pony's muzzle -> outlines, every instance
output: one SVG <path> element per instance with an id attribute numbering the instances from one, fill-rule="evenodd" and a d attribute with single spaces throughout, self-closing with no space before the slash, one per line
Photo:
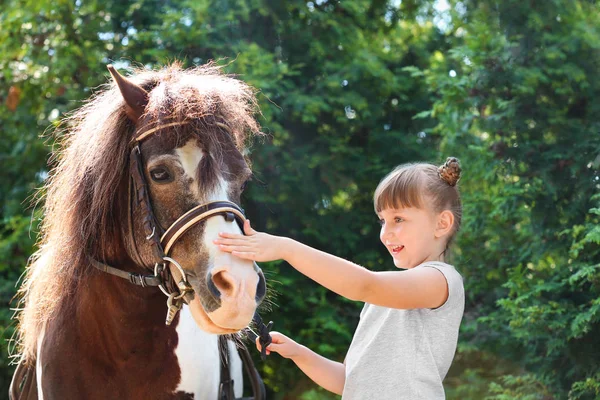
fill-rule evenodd
<path id="1" fill-rule="evenodd" d="M 213 323 L 222 328 L 241 330 L 250 323 L 257 306 L 257 300 L 264 298 L 265 289 L 264 276 L 258 271 L 254 269 L 252 263 L 235 263 L 224 263 L 212 269 L 206 276 L 206 284 L 210 295 L 218 306 L 210 311 L 206 310 L 208 316 Z"/>
<path id="2" fill-rule="evenodd" d="M 241 282 L 239 278 L 232 274 L 230 272 L 228 268 L 224 268 L 215 272 L 208 272 L 206 279 L 206 284 L 212 296 L 219 301 L 223 298 L 234 298 L 238 296 L 242 286 L 246 282 Z M 258 276 L 258 282 L 254 291 L 255 295 L 254 297 L 257 305 L 261 303 L 265 297 L 266 293 L 266 281 L 262 270 L 255 265 L 254 271 L 255 270 Z M 253 290 L 247 290 L 250 292 Z"/>

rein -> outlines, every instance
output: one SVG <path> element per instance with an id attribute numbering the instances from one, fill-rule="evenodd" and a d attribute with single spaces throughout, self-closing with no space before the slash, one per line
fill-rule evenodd
<path id="1" fill-rule="evenodd" d="M 131 283 L 143 287 L 157 287 L 168 297 L 167 302 L 168 309 L 165 324 L 170 325 L 185 302 L 189 304 L 193 298 L 193 289 L 188 282 L 185 272 L 178 262 L 169 256 L 171 250 L 179 238 L 193 226 L 214 216 L 223 216 L 227 222 L 236 222 L 244 234 L 245 213 L 238 205 L 229 201 L 215 201 L 194 207 L 182 215 L 163 232 L 154 214 L 150 200 L 148 186 L 143 171 L 143 162 L 140 148 L 143 140 L 162 129 L 185 124 L 185 122 L 174 122 L 149 129 L 138 135 L 131 141 L 129 195 L 129 238 L 139 264 L 152 271 L 152 275 L 147 275 L 125 271 L 108 265 L 89 257 L 90 264 L 98 270 L 127 280 Z M 145 239 L 152 244 L 154 268 L 144 264 L 137 248 L 137 243 L 133 234 L 133 212 L 134 206 L 142 210 Z M 233 384 L 229 371 L 229 356 L 226 337 L 220 334 L 219 344 L 221 363 L 221 379 L 219 387 L 219 400 L 234 399 Z M 247 348 L 244 346 L 238 349 L 246 372 L 251 379 L 254 398 L 243 398 L 239 400 L 266 399 L 265 387 L 253 363 Z M 266 348 L 272 341 L 269 332 L 273 323 L 264 324 L 259 314 L 255 312 L 253 319 L 259 333 L 255 333 L 248 327 L 247 334 L 254 342 L 258 336 L 262 348 L 261 357 L 264 362 L 266 355 Z M 223 124 L 219 124 L 222 128 L 227 129 Z"/>

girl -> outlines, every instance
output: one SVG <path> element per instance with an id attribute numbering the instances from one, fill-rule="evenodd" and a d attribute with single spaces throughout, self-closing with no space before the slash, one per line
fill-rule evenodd
<path id="1" fill-rule="evenodd" d="M 342 296 L 365 303 L 350 347 L 343 363 L 328 360 L 280 333 L 271 332 L 273 342 L 267 349 L 267 354 L 273 351 L 293 360 L 304 373 L 323 388 L 341 395 L 343 400 L 386 399 L 445 399 L 443 380 L 451 364 L 456 348 L 459 328 L 464 308 L 464 292 L 462 278 L 456 270 L 444 260 L 450 242 L 460 226 L 462 206 L 456 185 L 460 177 L 460 166 L 457 158 L 449 158 L 441 167 L 423 163 L 403 165 L 396 168 L 381 181 L 374 194 L 374 205 L 381 224 L 380 239 L 389 251 L 395 266 L 405 271 L 373 272 L 351 262 L 312 248 L 291 239 L 254 231 L 246 220 L 245 231 L 248 236 L 224 233 L 215 242 L 222 249 L 242 258 L 261 262 L 283 259 L 306 276 Z"/>

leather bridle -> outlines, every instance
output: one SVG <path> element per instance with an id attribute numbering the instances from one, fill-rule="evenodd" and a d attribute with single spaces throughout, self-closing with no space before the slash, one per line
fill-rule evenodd
<path id="1" fill-rule="evenodd" d="M 185 272 L 178 262 L 170 257 L 170 253 L 176 243 L 190 228 L 215 216 L 223 216 L 227 222 L 237 222 L 243 233 L 243 224 L 246 218 L 242 209 L 234 203 L 229 201 L 216 201 L 197 206 L 191 209 L 178 218 L 164 232 L 156 217 L 150 201 L 148 185 L 144 175 L 143 163 L 141 149 L 142 142 L 153 134 L 165 128 L 186 124 L 184 122 L 175 122 L 158 126 L 140 133 L 131 141 L 130 162 L 129 217 L 129 242 L 135 257 L 135 262 L 154 272 L 154 275 L 144 275 L 126 272 L 93 260 L 92 264 L 102 271 L 129 279 L 131 283 L 142 286 L 158 286 L 168 298 L 169 312 L 165 324 L 170 325 L 177 312 L 181 307 L 183 301 L 190 302 L 193 297 L 193 290 L 187 279 Z M 133 218 L 133 212 L 136 208 L 141 210 L 144 234 L 146 239 L 152 247 L 153 266 L 146 264 L 140 255 L 134 233 Z"/>
<path id="2" fill-rule="evenodd" d="M 150 201 L 148 185 L 144 175 L 141 145 L 143 141 L 162 129 L 186 124 L 186 122 L 172 122 L 149 129 L 136 135 L 130 145 L 130 171 L 128 208 L 129 240 L 137 264 L 154 272 L 152 275 L 137 274 L 113 267 L 92 258 L 89 259 L 91 265 L 102 271 L 128 280 L 133 284 L 144 287 L 149 286 L 158 287 L 168 297 L 167 302 L 168 310 L 165 324 L 170 325 L 185 301 L 188 305 L 193 298 L 193 289 L 187 280 L 185 272 L 178 262 L 170 257 L 170 252 L 177 241 L 192 227 L 212 217 L 223 216 L 227 222 L 237 222 L 242 232 L 245 219 L 244 211 L 235 203 L 228 201 L 214 201 L 194 207 L 178 218 L 164 231 L 156 218 Z M 219 344 L 221 359 L 221 380 L 219 390 L 219 400 L 233 399 L 233 381 L 229 375 L 227 342 L 224 336 L 219 335 Z M 152 246 L 153 267 L 144 262 L 138 250 L 134 233 L 133 212 L 136 208 L 141 210 L 145 238 Z M 246 372 L 250 376 L 255 399 L 267 398 L 264 385 L 252 363 L 248 350 L 244 346 L 239 349 Z M 272 321 L 266 326 L 256 312 L 253 318 L 259 332 L 258 336 L 250 330 L 246 333 L 254 340 L 259 336 L 262 349 L 261 357 L 264 361 L 266 348 L 271 342 L 270 332 Z M 228 128 L 222 124 L 218 125 L 226 130 Z"/>

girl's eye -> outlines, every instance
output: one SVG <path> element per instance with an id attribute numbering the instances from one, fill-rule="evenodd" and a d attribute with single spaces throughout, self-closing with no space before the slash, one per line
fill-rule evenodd
<path id="1" fill-rule="evenodd" d="M 378 219 L 378 224 L 382 226 L 386 223 L 385 222 L 384 219 Z"/>
<path id="2" fill-rule="evenodd" d="M 172 179 L 171 175 L 167 169 L 163 167 L 159 167 L 150 171 L 150 175 L 153 181 L 160 183 L 163 183 L 171 181 Z"/>
<path id="3" fill-rule="evenodd" d="M 404 222 L 403 221 L 403 219 L 399 217 L 397 217 L 394 219 L 396 223 Z"/>

